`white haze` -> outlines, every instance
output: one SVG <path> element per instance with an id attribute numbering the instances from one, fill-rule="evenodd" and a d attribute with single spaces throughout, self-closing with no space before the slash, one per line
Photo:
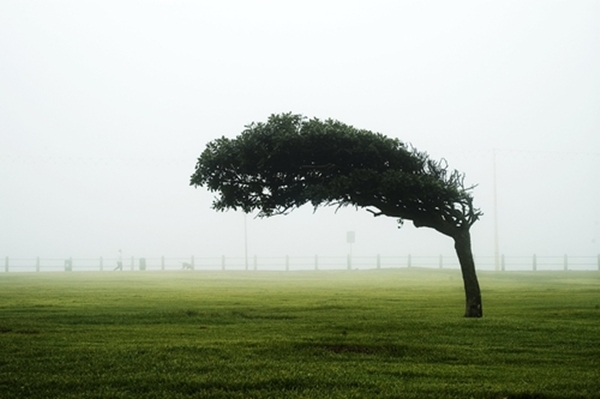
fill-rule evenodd
<path id="1" fill-rule="evenodd" d="M 479 256 L 494 255 L 493 149 L 496 155 L 499 251 L 507 255 L 597 256 L 600 248 L 600 2 L 592 1 L 33 1 L 0 1 L 0 255 L 17 258 L 114 257 L 121 248 L 124 256 L 242 256 L 244 252 L 244 214 L 237 212 L 218 213 L 209 208 L 214 194 L 188 186 L 197 158 L 208 141 L 221 136 L 234 137 L 250 122 L 266 120 L 270 114 L 290 111 L 311 117 L 330 118 L 398 138 L 466 173 L 466 183 L 475 185 L 475 202 L 486 215 L 472 227 L 474 252 Z M 453 255 L 452 240 L 433 231 L 415 228 L 408 221 L 400 231 L 394 218 L 374 217 L 364 210 L 320 208 L 315 212 L 308 205 L 288 215 L 266 219 L 247 218 L 248 252 L 261 256 L 343 256 L 349 251 L 345 232 L 356 231 L 355 255 Z"/>

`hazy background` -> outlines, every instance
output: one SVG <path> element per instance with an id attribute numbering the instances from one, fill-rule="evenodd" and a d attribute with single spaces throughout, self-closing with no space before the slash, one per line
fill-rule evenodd
<path id="1" fill-rule="evenodd" d="M 596 1 L 170 1 L 20 1 L 0 1 L 0 257 L 115 257 L 121 248 L 124 256 L 242 256 L 244 252 L 244 215 L 236 212 L 218 213 L 210 209 L 213 194 L 188 186 L 197 158 L 209 140 L 222 136 L 235 137 L 249 122 L 266 120 L 270 114 L 290 111 L 311 117 L 330 118 L 399 138 L 466 173 L 468 183 L 479 184 L 473 195 L 485 214 L 472 228 L 474 252 L 482 257 L 494 255 L 493 149 L 496 153 L 500 252 L 510 255 L 594 256 L 600 252 L 600 3 Z M 399 231 L 395 219 L 373 216 L 363 210 L 320 208 L 316 213 L 308 206 L 285 217 L 262 219 L 246 217 L 249 255 L 346 255 L 346 231 L 356 231 L 355 255 L 453 254 L 452 241 L 433 231 L 415 228 L 409 222 Z"/>

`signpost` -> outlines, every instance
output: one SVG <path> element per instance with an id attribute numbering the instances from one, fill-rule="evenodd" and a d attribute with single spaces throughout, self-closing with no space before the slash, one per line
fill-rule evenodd
<path id="1" fill-rule="evenodd" d="M 347 234 L 347 242 L 350 246 L 349 247 L 349 252 L 347 266 L 348 270 L 352 270 L 352 245 L 354 244 L 355 240 L 355 232 L 353 231 L 348 231 Z"/>

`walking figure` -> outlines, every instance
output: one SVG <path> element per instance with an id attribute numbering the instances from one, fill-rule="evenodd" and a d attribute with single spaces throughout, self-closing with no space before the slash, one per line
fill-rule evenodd
<path id="1" fill-rule="evenodd" d="M 123 270 L 122 255 L 122 251 L 123 250 L 119 249 L 119 257 L 118 255 L 117 265 L 114 271 L 118 270 L 122 271 Z"/>

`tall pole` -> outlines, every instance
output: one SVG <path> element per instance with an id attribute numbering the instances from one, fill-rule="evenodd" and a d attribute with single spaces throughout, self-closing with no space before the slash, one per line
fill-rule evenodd
<path id="1" fill-rule="evenodd" d="M 496 151 L 494 147 L 493 152 L 493 187 L 494 221 L 494 250 L 495 270 L 499 272 L 500 268 L 499 241 L 498 232 L 498 222 L 497 189 L 497 181 L 496 158 Z"/>
<path id="2" fill-rule="evenodd" d="M 249 270 L 248 255 L 248 244 L 247 225 L 247 215 L 248 214 L 244 213 L 244 241 L 245 261 L 245 270 Z"/>
<path id="3" fill-rule="evenodd" d="M 349 252 L 347 262 L 347 266 L 348 270 L 352 269 L 352 246 L 355 241 L 355 232 L 353 231 L 348 231 L 347 234 L 347 241 L 349 244 Z"/>

